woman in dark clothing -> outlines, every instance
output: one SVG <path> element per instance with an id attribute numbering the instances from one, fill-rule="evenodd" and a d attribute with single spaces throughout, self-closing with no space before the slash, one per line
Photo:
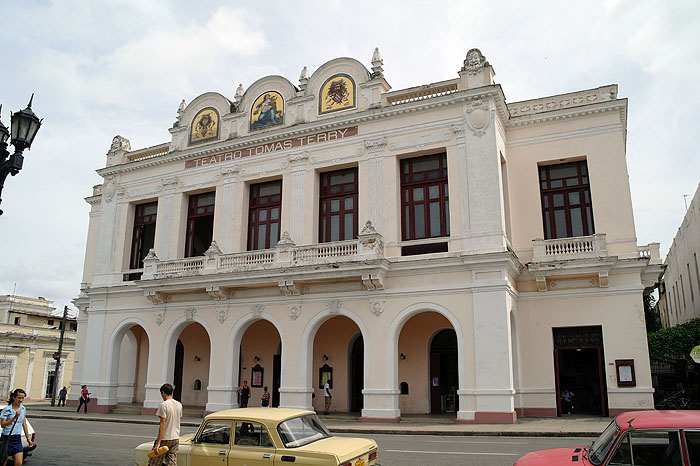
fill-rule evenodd
<path id="1" fill-rule="evenodd" d="M 90 398 L 89 397 L 90 393 L 87 389 L 87 385 L 83 385 L 81 390 L 81 394 L 79 400 L 79 405 L 76 412 L 79 412 L 81 407 L 84 406 L 84 412 L 86 415 L 87 411 L 88 405 Z"/>

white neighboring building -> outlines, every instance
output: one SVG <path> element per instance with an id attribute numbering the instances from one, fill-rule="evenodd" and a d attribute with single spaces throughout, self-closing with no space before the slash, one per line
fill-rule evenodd
<path id="1" fill-rule="evenodd" d="M 699 185 L 675 236 L 665 261 L 666 269 L 664 275 L 666 304 L 665 308 L 666 316 L 662 316 L 662 320 L 666 326 L 673 326 L 684 323 L 692 319 L 700 317 L 700 185 Z"/>
<path id="2" fill-rule="evenodd" d="M 457 422 L 514 422 L 518 416 L 557 416 L 562 412 L 560 395 L 564 389 L 575 391 L 577 412 L 601 415 L 654 407 L 642 301 L 644 288 L 653 286 L 662 268 L 657 244 L 637 246 L 626 162 L 627 102 L 612 85 L 508 104 L 491 66 L 478 49 L 471 49 L 454 78 L 401 90 L 391 90 L 377 50 L 370 70 L 357 60 L 338 57 L 311 73 L 304 68 L 296 86 L 281 76 L 267 76 L 236 90 L 233 101 L 212 91 L 180 105 L 169 143 L 132 151 L 129 141 L 117 135 L 99 173 L 104 179 L 87 199 L 91 209 L 82 290 L 75 302 L 81 311 L 73 394 L 85 383 L 93 391 L 91 409 L 106 412 L 119 403 L 136 403 L 153 413 L 160 402 L 159 385 L 171 381 L 182 403 L 211 411 L 239 406 L 236 387 L 246 379 L 252 387 L 251 406 L 258 405 L 263 386 L 270 386 L 273 405 L 321 409 L 325 380 L 332 379 L 333 410 L 360 412 L 364 421 L 397 421 L 403 413 L 455 413 Z"/>

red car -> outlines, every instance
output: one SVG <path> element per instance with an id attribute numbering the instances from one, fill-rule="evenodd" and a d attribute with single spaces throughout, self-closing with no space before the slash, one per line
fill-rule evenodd
<path id="1" fill-rule="evenodd" d="M 553 466 L 566 465 L 597 466 L 620 465 L 669 466 L 700 466 L 700 411 L 643 411 L 627 412 L 619 415 L 592 444 L 586 447 L 562 448 L 536 451 L 529 453 L 516 462 L 513 466 L 549 465 Z"/>

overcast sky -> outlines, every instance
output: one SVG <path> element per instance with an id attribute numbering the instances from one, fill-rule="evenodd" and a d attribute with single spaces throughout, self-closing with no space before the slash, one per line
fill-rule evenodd
<path id="1" fill-rule="evenodd" d="M 61 308 L 79 293 L 87 232 L 89 206 L 83 201 L 102 180 L 94 171 L 104 166 L 113 135 L 128 137 L 133 150 L 169 141 L 178 105 L 211 90 L 232 99 L 239 82 L 246 87 L 264 75 L 279 74 L 296 84 L 303 65 L 312 72 L 330 59 L 343 56 L 357 58 L 369 68 L 373 49 L 379 47 L 383 56 L 385 77 L 395 90 L 456 77 L 469 48 L 478 47 L 493 66 L 509 103 L 617 83 L 620 97 L 629 98 L 627 157 L 639 245 L 660 241 L 664 257 L 685 212 L 683 194 L 692 197 L 700 180 L 700 156 L 696 141 L 700 117 L 700 4 L 697 0 L 525 1 L 308 1 L 208 2 L 128 0 L 120 1 L 65 0 L 20 2 L 0 1 L 2 15 L 0 88 L 1 122 L 10 127 L 9 112 L 23 109 L 34 92 L 33 111 L 45 120 L 18 176 L 8 178 L 3 193 L 0 221 L 0 295 L 13 293 L 31 297 L 44 296 Z"/>

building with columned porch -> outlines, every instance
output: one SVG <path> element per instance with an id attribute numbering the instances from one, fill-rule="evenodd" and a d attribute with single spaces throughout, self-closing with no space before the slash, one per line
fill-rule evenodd
<path id="1" fill-rule="evenodd" d="M 211 91 L 181 104 L 168 143 L 133 151 L 127 138 L 115 136 L 100 175 L 104 180 L 86 200 L 91 208 L 82 290 L 74 302 L 81 310 L 72 394 L 87 383 L 99 412 L 127 402 L 152 413 L 160 402 L 159 385 L 170 381 L 184 405 L 212 411 L 240 406 L 237 388 L 244 380 L 253 388 L 249 406 L 259 406 L 264 385 L 271 389 L 273 406 L 322 409 L 324 382 L 331 380 L 334 412 L 357 412 L 364 421 L 397 421 L 405 414 L 454 413 L 457 422 L 513 423 L 518 415 L 556 416 L 568 411 L 608 416 L 628 409 L 654 409 L 642 297 L 645 288 L 654 286 L 662 266 L 657 243 L 637 246 L 626 161 L 627 100 L 619 97 L 617 84 L 509 104 L 490 64 L 478 49 L 471 49 L 454 77 L 427 85 L 392 91 L 377 49 L 368 68 L 351 57 L 331 60 L 310 74 L 304 66 L 297 85 L 280 76 L 267 76 L 236 90 L 232 100 Z M 564 390 L 575 393 L 574 408 L 561 401 Z"/>

